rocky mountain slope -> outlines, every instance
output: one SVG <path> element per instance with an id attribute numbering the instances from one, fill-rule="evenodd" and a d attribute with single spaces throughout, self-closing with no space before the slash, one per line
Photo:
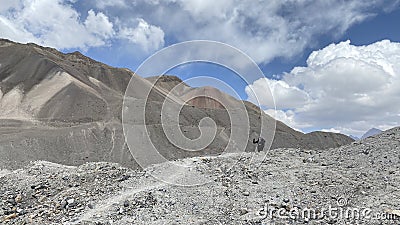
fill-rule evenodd
<path id="1" fill-rule="evenodd" d="M 141 87 L 148 87 L 152 85 L 151 78 L 145 79 L 126 69 L 114 68 L 93 60 L 77 52 L 66 54 L 61 53 L 54 49 L 43 47 L 33 44 L 20 44 L 2 39 L 0 43 L 0 168 L 18 168 L 33 160 L 44 160 L 67 165 L 79 165 L 83 163 L 101 161 L 116 162 L 128 167 L 136 168 L 137 164 L 131 155 L 125 141 L 121 121 L 122 103 L 126 88 L 131 77 Z M 192 88 L 184 84 L 176 77 L 165 76 L 158 81 L 149 96 L 143 96 L 140 88 L 131 93 L 134 100 L 147 100 L 146 124 L 149 128 L 155 145 L 162 147 L 162 155 L 169 159 L 218 154 L 223 151 L 231 131 L 231 125 L 226 111 L 219 103 L 208 98 L 190 98 L 201 93 L 217 94 L 229 107 L 233 107 L 241 102 L 213 88 Z M 266 124 L 271 125 L 263 132 L 271 134 L 276 126 L 275 138 L 266 144 L 274 148 L 285 147 L 318 148 L 322 149 L 350 143 L 352 140 L 344 135 L 318 132 L 309 134 L 300 133 L 264 114 L 254 105 L 248 102 L 244 102 L 249 115 L 250 125 L 250 139 L 260 136 L 260 115 Z M 183 151 L 167 141 L 161 125 L 160 118 L 161 107 L 168 94 L 175 102 L 187 102 L 180 115 L 180 127 L 188 137 L 196 137 L 199 132 L 197 125 L 202 118 L 210 117 L 217 123 L 218 133 L 214 141 L 204 150 L 196 152 Z M 255 146 L 249 142 L 246 151 L 254 151 Z"/>
<path id="2" fill-rule="evenodd" d="M 157 87 L 163 89 L 167 92 L 172 91 L 174 95 L 185 101 L 188 105 L 193 105 L 197 108 L 201 108 L 206 111 L 218 111 L 224 108 L 218 101 L 204 97 L 198 97 L 194 98 L 191 96 L 212 96 L 218 99 L 224 99 L 223 103 L 227 106 L 233 108 L 238 104 L 244 104 L 250 115 L 257 117 L 262 113 L 267 120 L 272 120 L 272 118 L 262 112 L 259 107 L 250 102 L 244 101 L 240 101 L 212 87 L 206 87 L 194 88 L 190 87 L 177 77 L 175 76 L 163 76 L 160 80 L 159 77 L 151 77 L 146 79 L 154 82 Z M 274 121 L 275 125 L 275 136 L 271 147 L 272 149 L 286 147 L 313 148 L 327 148 L 338 147 L 352 142 L 353 140 L 345 135 L 328 132 L 313 132 L 305 134 L 298 132 L 279 121 Z M 224 120 L 228 122 L 222 125 L 228 127 L 229 120 Z"/>
<path id="3" fill-rule="evenodd" d="M 260 153 L 228 154 L 214 157 L 208 156 L 183 159 L 174 162 L 187 166 L 180 171 L 171 171 L 170 164 L 161 164 L 150 167 L 143 171 L 128 169 L 112 163 L 87 163 L 78 167 L 60 165 L 42 161 L 34 162 L 20 170 L 0 172 L 0 193 L 4 193 L 0 200 L 0 219 L 5 224 L 177 224 L 365 224 L 397 224 L 400 218 L 398 185 L 400 181 L 400 126 L 376 136 L 337 148 L 322 150 L 313 150 L 282 148 Z M 203 179 L 207 180 L 206 184 L 191 187 L 179 186 L 165 183 L 152 177 L 155 174 L 163 174 L 178 182 L 183 180 L 189 182 Z M 296 212 L 290 217 L 289 211 Z M 328 211 L 329 207 L 337 211 Z M 347 212 L 355 214 L 343 214 Z"/>
<path id="4" fill-rule="evenodd" d="M 366 132 L 366 133 L 362 135 L 361 139 L 364 139 L 372 136 L 377 135 L 383 132 L 382 130 L 375 128 L 371 128 L 371 129 Z"/>

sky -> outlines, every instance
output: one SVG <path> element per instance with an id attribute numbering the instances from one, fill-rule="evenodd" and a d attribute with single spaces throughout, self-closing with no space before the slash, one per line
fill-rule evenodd
<path id="1" fill-rule="evenodd" d="M 200 39 L 223 42 L 239 49 L 252 58 L 266 76 L 244 84 L 232 70 L 210 63 L 183 64 L 167 72 L 184 80 L 199 76 L 215 77 L 231 85 L 240 98 L 255 102 L 256 97 L 265 112 L 292 127 L 303 132 L 322 130 L 360 136 L 368 129 L 375 127 L 383 130 L 400 125 L 400 28 L 400 0 L 373 0 L 369 1 L 355 0 L 323 1 L 299 0 L 213 0 L 25 0 L 0 0 L 0 37 L 23 43 L 32 42 L 45 46 L 53 47 L 63 52 L 79 51 L 92 58 L 112 66 L 128 68 L 134 71 L 145 59 L 163 48 L 180 42 Z M 216 84 L 196 81 L 188 84 L 195 86 Z M 269 89 L 275 98 L 275 105 L 268 99 Z"/>

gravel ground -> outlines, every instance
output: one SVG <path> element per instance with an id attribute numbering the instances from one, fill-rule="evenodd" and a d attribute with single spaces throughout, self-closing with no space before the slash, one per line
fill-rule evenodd
<path id="1" fill-rule="evenodd" d="M 337 148 L 324 150 L 278 149 L 260 153 L 230 154 L 217 157 L 198 157 L 180 160 L 174 163 L 189 166 L 179 171 L 169 164 L 155 165 L 145 170 L 131 170 L 112 163 L 88 163 L 77 167 L 67 166 L 41 161 L 32 162 L 23 169 L 12 171 L 0 170 L 0 221 L 4 224 L 400 224 L 400 193 L 398 189 L 400 182 L 400 128 L 395 128 L 380 135 Z M 170 182 L 181 183 L 208 180 L 206 184 L 189 187 L 169 184 L 153 177 L 154 174 L 167 178 Z"/>

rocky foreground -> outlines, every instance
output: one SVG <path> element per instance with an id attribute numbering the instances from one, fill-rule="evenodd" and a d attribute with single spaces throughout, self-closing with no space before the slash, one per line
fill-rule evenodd
<path id="1" fill-rule="evenodd" d="M 400 193 L 398 189 L 400 184 L 400 128 L 394 128 L 379 135 L 338 148 L 325 150 L 277 149 L 259 153 L 232 154 L 216 157 L 198 157 L 176 161 L 190 167 L 178 176 L 184 175 L 185 179 L 194 180 L 206 177 L 210 182 L 203 185 L 188 187 L 164 183 L 150 175 L 159 173 L 174 174 L 166 164 L 156 165 L 143 171 L 124 168 L 117 164 L 105 163 L 88 163 L 77 167 L 65 166 L 42 161 L 34 162 L 20 170 L 0 172 L 0 221 L 4 224 L 289 224 L 305 223 L 310 224 L 400 224 Z"/>

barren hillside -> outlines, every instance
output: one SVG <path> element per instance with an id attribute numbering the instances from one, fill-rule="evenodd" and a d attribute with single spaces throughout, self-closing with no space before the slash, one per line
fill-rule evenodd
<path id="1" fill-rule="evenodd" d="M 130 78 L 139 88 L 131 91 L 130 96 L 135 100 L 146 101 L 146 125 L 151 132 L 151 138 L 155 145 L 162 149 L 161 154 L 168 159 L 173 159 L 206 155 L 215 155 L 224 151 L 231 133 L 231 123 L 225 108 L 234 108 L 242 102 L 216 89 L 208 87 L 192 88 L 182 83 L 177 77 L 162 76 L 153 87 L 154 78 L 145 79 L 126 69 L 114 68 L 91 59 L 77 52 L 66 54 L 61 53 L 54 49 L 31 44 L 20 44 L 2 39 L 0 45 L 0 168 L 18 168 L 33 160 L 44 160 L 67 165 L 79 165 L 86 162 L 97 162 L 101 161 L 116 162 L 128 167 L 137 168 L 137 164 L 131 155 L 125 141 L 121 121 L 123 97 Z M 339 146 L 353 141 L 344 135 L 329 133 L 322 135 L 305 135 L 292 129 L 279 121 L 275 124 L 275 120 L 264 114 L 253 104 L 245 102 L 246 110 L 249 116 L 250 127 L 240 127 L 240 129 L 249 129 L 249 140 L 260 135 L 260 119 L 267 124 L 264 134 L 275 134 L 274 139 L 270 139 L 266 146 L 280 147 L 326 148 Z M 166 137 L 160 119 L 162 105 L 167 96 L 174 101 L 187 104 L 182 109 L 179 116 L 180 129 L 190 138 L 195 138 L 199 134 L 198 123 L 205 117 L 213 118 L 218 127 L 217 136 L 212 143 L 201 151 L 193 152 L 184 151 L 171 144 Z M 215 95 L 222 103 L 206 97 L 194 99 L 190 98 L 201 93 Z M 149 96 L 143 96 L 142 87 L 149 87 L 153 89 Z M 255 147 L 250 140 L 245 151 L 254 151 Z"/>

